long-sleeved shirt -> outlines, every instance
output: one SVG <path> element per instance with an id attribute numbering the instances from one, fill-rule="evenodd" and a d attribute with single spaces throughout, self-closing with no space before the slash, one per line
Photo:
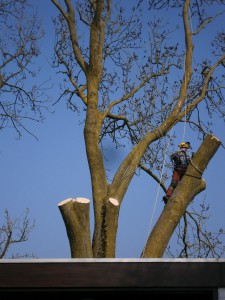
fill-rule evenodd
<path id="1" fill-rule="evenodd" d="M 172 154 L 171 156 L 172 162 L 173 160 L 174 169 L 186 169 L 188 165 L 190 162 L 191 157 L 189 153 L 189 151 L 181 149 Z"/>

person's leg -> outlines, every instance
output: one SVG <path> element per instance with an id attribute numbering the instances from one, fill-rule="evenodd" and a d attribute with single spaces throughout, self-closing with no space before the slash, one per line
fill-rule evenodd
<path id="1" fill-rule="evenodd" d="M 171 183 L 166 192 L 166 196 L 169 197 L 171 196 L 178 183 L 180 180 L 180 172 L 178 170 L 174 170 L 171 181 Z"/>
<path id="2" fill-rule="evenodd" d="M 180 179 L 180 172 L 178 170 L 174 170 L 172 176 L 171 182 L 167 190 L 166 189 L 166 194 L 163 198 L 164 203 L 166 204 L 168 201 L 168 200 L 172 194 L 178 183 Z"/>

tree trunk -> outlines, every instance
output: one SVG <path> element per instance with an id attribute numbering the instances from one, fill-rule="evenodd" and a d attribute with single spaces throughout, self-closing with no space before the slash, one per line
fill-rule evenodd
<path id="1" fill-rule="evenodd" d="M 201 178 L 203 172 L 207 166 L 209 162 L 216 152 L 219 147 L 221 143 L 215 136 L 211 135 L 207 135 L 207 136 L 192 159 L 190 164 L 187 169 L 185 174 L 173 193 L 163 211 L 150 235 L 148 239 L 145 247 L 142 253 L 142 257 L 147 258 L 158 258 L 162 257 L 172 235 L 181 218 L 190 202 L 194 199 L 194 197 L 206 188 L 205 180 Z"/>
<path id="2" fill-rule="evenodd" d="M 71 255 L 72 258 L 92 258 L 93 256 L 92 251 L 90 229 L 90 215 L 89 211 L 90 205 L 90 200 L 85 198 L 78 198 L 74 199 L 70 198 L 59 203 L 58 206 L 62 215 L 65 224 L 70 245 Z"/>

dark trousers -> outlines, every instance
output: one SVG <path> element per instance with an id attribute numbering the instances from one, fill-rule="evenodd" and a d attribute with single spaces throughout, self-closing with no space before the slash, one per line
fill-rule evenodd
<path id="1" fill-rule="evenodd" d="M 174 169 L 172 176 L 172 179 L 170 185 L 167 190 L 166 192 L 166 196 L 169 197 L 171 196 L 174 190 L 178 184 L 179 182 L 182 178 L 186 170 L 187 169 Z"/>

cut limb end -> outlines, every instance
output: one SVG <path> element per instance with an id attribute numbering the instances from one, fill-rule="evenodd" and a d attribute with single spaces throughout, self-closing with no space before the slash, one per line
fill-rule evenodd
<path id="1" fill-rule="evenodd" d="M 73 198 L 68 198 L 64 200 L 59 203 L 58 206 L 61 206 L 71 201 L 73 201 Z"/>
<path id="2" fill-rule="evenodd" d="M 212 136 L 211 139 L 214 139 L 219 142 L 220 141 L 216 136 Z"/>
<path id="3" fill-rule="evenodd" d="M 86 198 L 79 197 L 77 198 L 68 198 L 59 203 L 58 206 L 63 206 L 63 205 L 68 203 L 71 202 L 71 201 L 85 204 L 90 203 L 90 200 Z"/>
<path id="4" fill-rule="evenodd" d="M 118 206 L 119 204 L 118 200 L 117 200 L 114 198 L 109 198 L 109 203 L 110 201 L 113 205 Z"/>
<path id="5" fill-rule="evenodd" d="M 87 204 L 85 203 L 90 203 L 90 200 L 86 198 L 79 197 L 75 199 L 72 200 L 80 203 L 82 203 Z"/>

